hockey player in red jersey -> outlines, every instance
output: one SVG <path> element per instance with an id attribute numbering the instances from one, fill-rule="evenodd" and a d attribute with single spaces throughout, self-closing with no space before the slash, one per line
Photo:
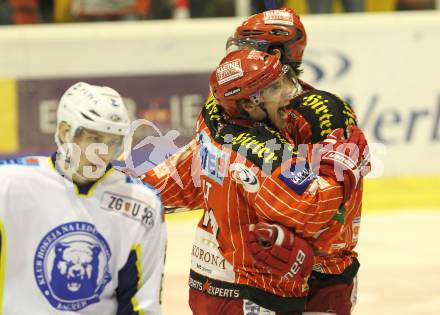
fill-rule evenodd
<path id="1" fill-rule="evenodd" d="M 349 105 L 333 94 L 325 91 L 318 90 L 297 78 L 302 72 L 301 68 L 302 58 L 307 42 L 306 31 L 294 9 L 286 9 L 266 11 L 252 16 L 236 29 L 234 36 L 228 40 L 227 49 L 251 48 L 267 52 L 278 56 L 283 64 L 288 65 L 292 72 L 293 89 L 298 91 L 298 96 L 286 107 L 279 106 L 268 113 L 278 129 L 286 131 L 285 136 L 296 145 L 320 142 L 334 130 L 338 128 L 346 129 L 349 125 L 356 125 L 356 115 Z M 309 282 L 310 288 L 310 294 L 306 309 L 310 312 L 335 312 L 339 315 L 349 315 L 355 303 L 356 289 L 356 276 L 359 266 L 357 254 L 354 250 L 357 242 L 361 215 L 362 199 L 362 178 L 357 188 L 342 207 L 335 219 L 340 221 L 343 226 L 343 230 L 339 237 L 331 244 L 333 253 L 330 255 L 316 256 L 314 270 Z M 363 171 L 364 176 L 368 171 L 367 167 Z"/>
<path id="2" fill-rule="evenodd" d="M 311 169 L 307 160 L 298 157 L 297 149 L 286 141 L 271 125 L 266 112 L 280 104 L 286 107 L 291 99 L 291 83 L 277 57 L 257 51 L 239 50 L 226 56 L 211 77 L 211 89 L 214 95 L 209 98 L 198 118 L 196 139 L 177 154 L 148 173 L 144 180 L 162 189 L 161 196 L 166 206 L 191 207 L 204 207 L 204 215 L 198 226 L 192 253 L 192 263 L 190 279 L 190 305 L 194 314 L 246 314 L 248 310 L 295 314 L 303 312 L 307 290 L 306 281 L 311 264 L 309 242 L 315 251 L 328 253 L 331 239 L 338 236 L 341 228 L 339 221 L 332 220 L 344 201 L 344 190 L 349 197 L 356 186 L 344 181 L 338 181 L 334 169 L 341 162 L 323 154 L 342 147 L 348 142 L 365 145 L 365 140 L 358 128 L 353 128 L 349 139 L 344 141 L 338 129 L 322 142 L 327 147 L 316 155 L 322 160 L 320 164 L 313 164 Z M 176 170 L 183 184 L 183 188 L 170 178 L 169 168 Z M 361 163 L 361 154 L 355 160 L 356 166 Z M 345 169 L 344 174 L 357 170 Z"/>

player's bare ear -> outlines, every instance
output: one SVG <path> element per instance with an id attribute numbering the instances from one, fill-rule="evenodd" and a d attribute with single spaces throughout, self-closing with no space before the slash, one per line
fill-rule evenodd
<path id="1" fill-rule="evenodd" d="M 282 51 L 279 49 L 276 48 L 272 50 L 269 52 L 273 55 L 277 56 L 278 59 L 281 59 L 282 55 Z"/>
<path id="2" fill-rule="evenodd" d="M 69 125 L 63 121 L 58 126 L 58 136 L 61 143 L 66 143 L 66 138 L 68 133 L 70 129 Z"/>

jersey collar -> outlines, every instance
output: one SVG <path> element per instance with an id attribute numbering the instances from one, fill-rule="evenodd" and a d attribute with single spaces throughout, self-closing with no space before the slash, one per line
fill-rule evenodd
<path id="1" fill-rule="evenodd" d="M 94 189 L 102 179 L 106 177 L 113 167 L 111 163 L 107 166 L 106 170 L 103 176 L 97 180 L 83 185 L 79 185 L 75 183 L 70 179 L 64 175 L 64 173 L 59 169 L 57 164 L 56 161 L 56 157 L 57 153 L 55 152 L 50 156 L 50 160 L 52 164 L 52 165 L 59 175 L 60 175 L 64 178 L 68 179 L 74 185 L 76 192 L 77 190 L 78 195 L 86 196 L 90 196 Z"/>

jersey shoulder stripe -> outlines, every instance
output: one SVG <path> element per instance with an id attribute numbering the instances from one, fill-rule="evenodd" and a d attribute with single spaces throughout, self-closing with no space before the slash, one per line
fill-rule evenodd
<path id="1" fill-rule="evenodd" d="M 33 179 L 40 176 L 46 176 L 52 172 L 49 167 L 49 160 L 47 156 L 27 156 L 25 157 L 16 158 L 12 159 L 0 160 L 0 182 L 5 182 L 6 180 L 10 183 L 16 183 L 21 186 L 24 184 L 24 180 Z"/>
<path id="2" fill-rule="evenodd" d="M 0 166 L 9 165 L 14 165 L 27 166 L 36 167 L 40 166 L 40 162 L 39 157 L 36 157 L 30 156 L 28 157 L 23 157 L 11 159 L 0 160 Z"/>

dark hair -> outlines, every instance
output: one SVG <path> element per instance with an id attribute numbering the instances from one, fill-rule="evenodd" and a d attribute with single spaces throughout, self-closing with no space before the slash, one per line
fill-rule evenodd
<path id="1" fill-rule="evenodd" d="M 303 73 L 303 69 L 301 67 L 302 63 L 300 62 L 289 62 L 288 65 L 290 65 L 296 76 L 297 77 L 298 77 Z M 268 51 L 268 53 L 273 54 L 275 49 L 279 50 L 281 53 L 280 61 L 282 61 L 285 59 L 284 56 L 285 53 L 282 45 L 270 45 Z"/>

